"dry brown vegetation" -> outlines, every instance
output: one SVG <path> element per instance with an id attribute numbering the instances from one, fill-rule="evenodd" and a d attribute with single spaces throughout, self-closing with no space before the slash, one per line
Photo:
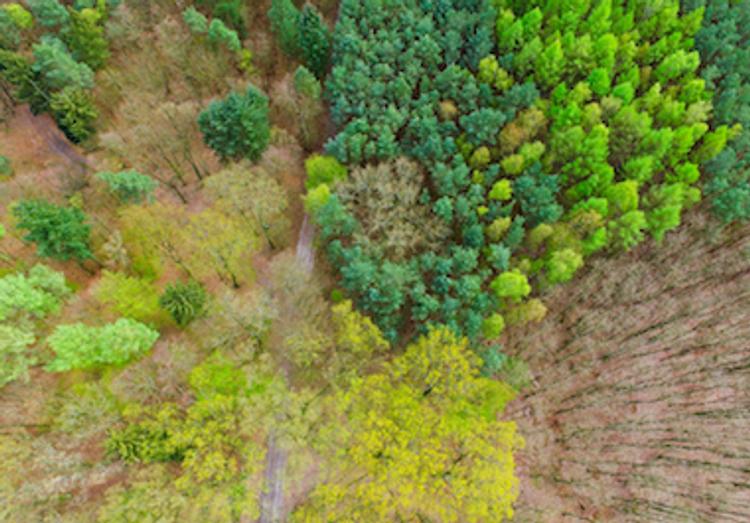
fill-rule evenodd
<path id="1" fill-rule="evenodd" d="M 524 331 L 511 329 L 507 345 L 511 352 L 526 358 L 534 375 L 533 387 L 511 407 L 508 415 L 517 421 L 527 444 L 519 457 L 522 491 L 518 522 L 631 521 L 654 522 L 745 522 L 750 520 L 750 448 L 747 443 L 750 395 L 750 227 L 718 231 L 700 215 L 696 215 L 677 232 L 668 236 L 662 247 L 649 243 L 628 254 L 594 262 L 586 274 L 553 292 L 547 300 L 550 311 L 545 321 Z"/>

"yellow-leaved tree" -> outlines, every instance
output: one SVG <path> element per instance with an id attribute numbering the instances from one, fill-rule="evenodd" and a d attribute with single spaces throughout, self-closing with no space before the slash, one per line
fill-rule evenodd
<path id="1" fill-rule="evenodd" d="M 389 521 L 498 522 L 511 517 L 519 486 L 514 470 L 513 452 L 523 446 L 523 439 L 517 434 L 515 422 L 498 421 L 498 417 L 515 392 L 503 383 L 482 377 L 479 372 L 480 360 L 470 349 L 466 339 L 457 337 L 444 326 L 432 330 L 407 348 L 405 353 L 382 367 L 381 371 L 352 381 L 349 387 L 334 396 L 336 419 L 321 435 L 321 444 L 335 456 L 320 484 L 313 491 L 307 503 L 294 513 L 294 522 L 385 522 Z"/>

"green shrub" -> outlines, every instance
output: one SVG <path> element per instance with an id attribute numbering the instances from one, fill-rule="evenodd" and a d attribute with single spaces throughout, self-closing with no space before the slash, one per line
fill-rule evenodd
<path id="1" fill-rule="evenodd" d="M 0 388 L 13 381 L 19 380 L 28 381 L 29 377 L 28 368 L 32 365 L 36 363 L 36 358 L 29 353 L 29 347 L 34 344 L 35 338 L 32 333 L 9 325 L 4 325 L 0 324 Z"/>
<path id="2" fill-rule="evenodd" d="M 10 160 L 4 155 L 0 155 L 0 176 L 5 177 L 9 177 L 13 175 L 13 168 Z"/>
<path id="3" fill-rule="evenodd" d="M 339 163 L 334 157 L 315 154 L 309 157 L 305 162 L 305 166 L 307 177 L 305 184 L 308 191 L 314 189 L 324 183 L 330 187 L 339 181 L 347 178 L 347 171 L 346 167 Z"/>
<path id="4" fill-rule="evenodd" d="M 167 311 L 178 325 L 183 327 L 204 314 L 207 301 L 207 294 L 203 286 L 197 282 L 192 280 L 186 283 L 180 282 L 168 285 L 164 292 L 159 298 L 159 304 L 163 309 Z"/>

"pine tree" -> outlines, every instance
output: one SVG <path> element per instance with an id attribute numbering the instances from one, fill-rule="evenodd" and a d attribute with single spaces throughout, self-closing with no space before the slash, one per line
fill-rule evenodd
<path id="1" fill-rule="evenodd" d="M 270 129 L 268 115 L 268 98 L 258 89 L 250 84 L 244 93 L 232 92 L 223 100 L 211 102 L 208 107 L 198 116 L 198 124 L 203 135 L 206 143 L 224 159 L 235 159 L 246 158 L 252 161 L 258 160 L 268 145 L 270 138 Z"/>
<path id="2" fill-rule="evenodd" d="M 40 256 L 66 261 L 72 258 L 80 262 L 93 257 L 89 246 L 90 226 L 85 223 L 86 217 L 80 209 L 73 207 L 61 207 L 43 200 L 23 200 L 14 207 L 12 211 L 17 220 L 17 228 L 28 231 L 23 240 L 37 244 L 37 251 Z"/>
<path id="3" fill-rule="evenodd" d="M 295 6 L 292 0 L 272 0 L 268 15 L 271 25 L 272 30 L 276 35 L 280 46 L 285 53 L 292 57 L 296 57 L 301 55 L 301 49 L 299 23 L 300 12 Z"/>
<path id="4" fill-rule="evenodd" d="M 314 6 L 308 4 L 303 7 L 299 17 L 299 43 L 303 60 L 307 68 L 314 73 L 317 78 L 322 80 L 325 76 L 328 68 L 331 50 L 331 34 L 320 14 Z"/>

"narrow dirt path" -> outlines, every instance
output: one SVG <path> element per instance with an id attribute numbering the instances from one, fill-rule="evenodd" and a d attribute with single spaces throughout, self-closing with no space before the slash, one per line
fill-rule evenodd
<path id="1" fill-rule="evenodd" d="M 80 166 L 86 169 L 94 169 L 92 163 L 76 149 L 59 129 L 53 119 L 47 114 L 33 115 L 27 106 L 23 106 L 18 110 L 22 111 L 23 117 L 29 121 L 31 125 L 48 146 L 50 150 L 63 157 L 72 163 Z"/>
<path id="2" fill-rule="evenodd" d="M 265 479 L 265 487 L 260 499 L 261 513 L 258 523 L 276 523 L 286 520 L 284 482 L 289 453 L 287 448 L 285 448 L 276 430 L 272 430 L 269 434 L 267 442 L 268 449 L 266 458 Z M 314 267 L 314 252 L 313 247 L 314 227 L 306 214 L 301 225 L 295 252 L 296 257 L 301 266 L 310 274 Z"/>

